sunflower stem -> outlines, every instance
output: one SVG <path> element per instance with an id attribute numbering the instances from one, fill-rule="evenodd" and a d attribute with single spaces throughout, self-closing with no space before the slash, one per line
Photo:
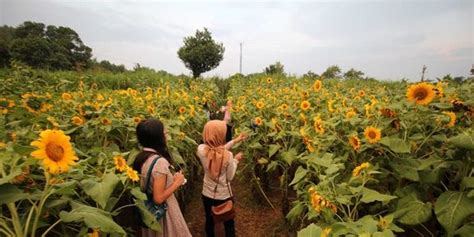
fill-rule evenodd
<path id="1" fill-rule="evenodd" d="M 49 192 L 50 184 L 49 186 L 50 178 L 50 174 L 46 171 L 44 172 L 45 178 L 45 186 L 43 192 L 37 211 L 33 224 L 31 237 L 36 237 L 36 231 L 39 220 L 41 216 L 42 209 L 47 199 L 52 193 Z"/>
<path id="2" fill-rule="evenodd" d="M 22 231 L 20 220 L 18 214 L 17 209 L 14 203 L 8 203 L 7 206 L 11 214 L 12 218 L 12 223 L 17 237 L 22 237 L 24 236 L 23 229 Z"/>

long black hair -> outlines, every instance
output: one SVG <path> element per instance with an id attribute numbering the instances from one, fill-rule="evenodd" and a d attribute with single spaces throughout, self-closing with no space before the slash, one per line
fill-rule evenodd
<path id="1" fill-rule="evenodd" d="M 151 148 L 157 151 L 159 155 L 163 157 L 172 165 L 174 165 L 174 162 L 170 154 L 167 146 L 166 139 L 164 131 L 164 126 L 162 122 L 156 119 L 149 119 L 141 121 L 137 126 L 136 131 L 137 137 L 140 144 L 144 147 Z M 146 151 L 142 151 L 137 155 L 133 164 L 134 169 L 140 172 L 144 162 L 155 152 Z"/>

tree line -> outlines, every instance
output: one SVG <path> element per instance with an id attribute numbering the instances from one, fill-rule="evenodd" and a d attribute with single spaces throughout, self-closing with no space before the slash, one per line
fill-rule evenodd
<path id="1" fill-rule="evenodd" d="M 46 25 L 42 23 L 27 21 L 16 27 L 6 26 L 0 26 L 0 67 L 9 67 L 13 61 L 25 64 L 31 67 L 52 70 L 73 70 L 96 69 L 114 72 L 122 72 L 126 71 L 125 65 L 116 65 L 106 60 L 98 61 L 92 58 L 92 49 L 84 44 L 77 32 L 70 28 L 62 26 Z"/>

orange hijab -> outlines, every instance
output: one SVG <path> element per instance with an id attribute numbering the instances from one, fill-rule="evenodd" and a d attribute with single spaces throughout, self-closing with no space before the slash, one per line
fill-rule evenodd
<path id="1" fill-rule="evenodd" d="M 204 125 L 203 136 L 203 140 L 205 144 L 204 154 L 207 158 L 206 165 L 208 168 L 211 178 L 216 179 L 218 178 L 221 165 L 225 167 L 229 159 L 228 151 L 225 148 L 225 142 L 227 127 L 225 121 L 217 120 L 211 120 Z"/>

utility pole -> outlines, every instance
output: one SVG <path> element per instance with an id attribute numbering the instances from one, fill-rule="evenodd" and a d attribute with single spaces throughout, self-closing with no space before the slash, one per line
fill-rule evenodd
<path id="1" fill-rule="evenodd" d="M 240 43 L 240 62 L 239 73 L 242 74 L 242 43 Z"/>
<path id="2" fill-rule="evenodd" d="M 423 65 L 422 72 L 421 82 L 425 81 L 424 80 L 424 76 L 427 68 L 426 65 Z"/>

